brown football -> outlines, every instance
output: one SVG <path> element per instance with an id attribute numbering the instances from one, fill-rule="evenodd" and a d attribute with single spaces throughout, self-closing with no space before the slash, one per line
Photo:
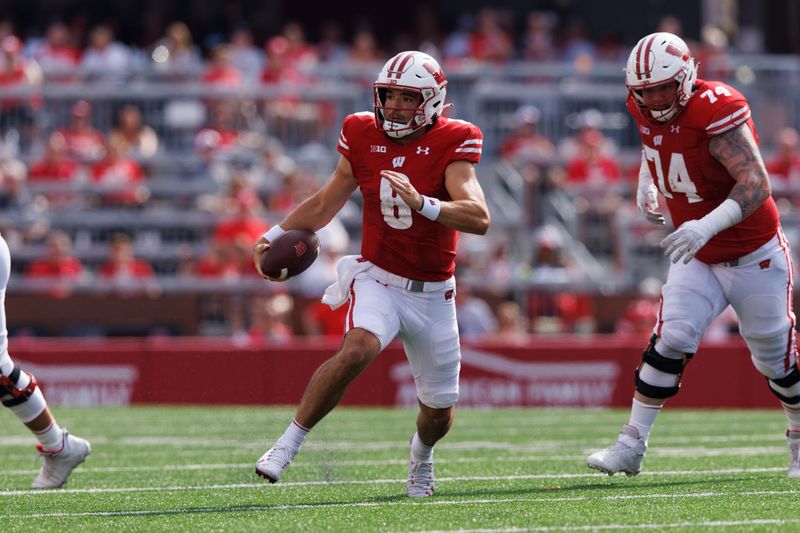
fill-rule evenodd
<path id="1" fill-rule="evenodd" d="M 270 243 L 270 247 L 261 257 L 261 271 L 266 275 L 277 280 L 284 280 L 302 273 L 311 265 L 318 256 L 319 248 L 319 239 L 316 233 L 306 230 L 296 229 L 289 230 Z"/>

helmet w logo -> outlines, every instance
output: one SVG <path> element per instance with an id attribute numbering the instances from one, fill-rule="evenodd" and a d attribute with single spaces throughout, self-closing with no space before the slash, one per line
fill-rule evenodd
<path id="1" fill-rule="evenodd" d="M 424 63 L 423 66 L 432 76 L 438 85 L 440 85 L 446 81 L 445 75 L 441 69 L 437 69 L 429 63 Z"/>

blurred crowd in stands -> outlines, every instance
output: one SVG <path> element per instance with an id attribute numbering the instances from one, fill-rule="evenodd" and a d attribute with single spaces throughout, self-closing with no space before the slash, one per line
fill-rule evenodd
<path id="1" fill-rule="evenodd" d="M 10 288 L 62 299 L 76 290 L 105 290 L 155 298 L 177 279 L 193 280 L 197 287 L 219 286 L 205 297 L 203 333 L 232 335 L 243 344 L 257 339 L 284 340 L 296 334 L 340 334 L 345 308 L 334 312 L 317 302 L 325 286 L 334 280 L 337 258 L 358 251 L 358 224 L 346 224 L 348 213 L 358 213 L 357 199 L 321 234 L 322 253 L 311 270 L 286 285 L 262 283 L 252 269 L 251 246 L 264 231 L 316 189 L 333 167 L 335 147 L 312 143 L 291 152 L 277 135 L 283 122 L 300 122 L 325 132 L 339 127 L 333 108 L 323 101 L 305 102 L 297 91 L 323 84 L 320 67 L 343 64 L 357 74 L 356 82 L 368 88 L 384 58 L 398 49 L 420 49 L 442 59 L 446 69 L 518 60 L 566 62 L 589 69 L 594 61 L 624 62 L 629 44 L 610 34 L 590 39 L 577 21 L 566 22 L 547 12 L 530 12 L 521 33 L 507 11 L 488 8 L 461 17 L 456 31 L 444 35 L 435 25 L 419 23 L 416 35 L 398 35 L 392 49 L 381 48 L 373 30 L 364 26 L 347 37 L 337 22 L 326 23 L 319 42 L 307 42 L 302 25 L 289 21 L 280 33 L 260 43 L 244 23 L 226 36 L 217 35 L 198 46 L 187 24 L 175 21 L 165 29 L 163 36 L 143 49 L 116 40 L 113 26 L 103 23 L 82 32 L 60 21 L 52 22 L 41 35 L 28 34 L 8 20 L 0 20 L 0 228 L 11 248 L 16 276 L 27 282 Z M 552 139 L 540 131 L 543 109 L 526 103 L 512 113 L 507 136 L 496 140 L 497 153 L 484 153 L 486 164 L 509 164 L 524 182 L 523 217 L 517 224 L 491 239 L 461 238 L 458 299 L 460 327 L 464 337 L 523 341 L 528 333 L 613 331 L 645 333 L 652 327 L 658 295 L 651 277 L 629 291 L 629 298 L 614 308 L 602 299 L 573 248 L 576 241 L 618 275 L 624 266 L 614 228 L 619 211 L 631 208 L 630 196 L 639 165 L 638 152 L 624 152 L 604 131 L 604 114 L 592 108 L 577 114 L 572 135 Z M 99 128 L 91 88 L 146 82 L 152 87 L 189 82 L 223 91 L 216 97 L 200 99 L 202 123 L 190 131 L 190 147 L 167 146 L 138 103 L 119 101 L 102 109 L 115 115 Z M 770 139 L 768 165 L 777 194 L 800 186 L 800 135 L 789 126 Z M 732 44 L 719 29 L 705 28 L 700 42 L 689 43 L 705 68 L 725 69 L 725 56 L 730 51 L 760 52 L 757 35 Z M 560 194 L 581 221 L 573 237 L 543 216 Z M 86 97 L 75 98 L 60 116 L 48 109 L 45 88 L 86 88 Z M 261 102 L 225 96 L 225 89 L 274 86 L 291 89 Z M 169 239 L 170 227 L 197 218 L 188 238 Z M 136 229 L 166 212 L 173 214 L 154 230 Z M 681 33 L 679 21 L 667 16 L 658 29 Z M 193 115 L 192 107 L 158 112 Z M 86 225 L 93 212 L 107 217 Z M 735 318 L 720 329 L 736 327 Z M 700 72 L 711 78 L 724 72 Z M 365 102 L 351 113 L 369 108 Z"/>

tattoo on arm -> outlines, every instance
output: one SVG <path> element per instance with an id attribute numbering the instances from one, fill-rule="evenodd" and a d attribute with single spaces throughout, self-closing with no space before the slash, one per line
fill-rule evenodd
<path id="1" fill-rule="evenodd" d="M 710 140 L 709 147 L 710 154 L 726 168 L 736 183 L 728 196 L 739 204 L 742 210 L 743 219 L 754 212 L 771 194 L 769 178 L 756 142 L 748 126 L 744 124 L 734 129 Z"/>

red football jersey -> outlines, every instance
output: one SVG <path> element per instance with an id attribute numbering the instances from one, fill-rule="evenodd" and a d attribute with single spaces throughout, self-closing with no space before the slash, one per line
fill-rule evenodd
<path id="1" fill-rule="evenodd" d="M 445 168 L 453 161 L 463 160 L 476 164 L 480 161 L 483 135 L 479 128 L 468 122 L 440 117 L 430 129 L 418 138 L 404 146 L 396 143 L 375 127 L 373 112 L 362 112 L 345 117 L 337 150 L 349 160 L 364 200 L 361 255 L 376 265 L 394 274 L 417 280 L 439 281 L 451 278 L 455 269 L 455 257 L 458 232 L 440 223 L 427 219 L 408 206 L 391 188 L 388 181 L 380 177 L 381 170 L 392 170 L 405 175 L 420 194 L 446 201 L 450 200 L 444 181 Z"/>
<path id="2" fill-rule="evenodd" d="M 686 221 L 702 218 L 725 200 L 736 182 L 725 168 L 709 153 L 709 142 L 713 137 L 745 124 L 758 139 L 748 103 L 744 96 L 735 89 L 721 82 L 697 80 L 696 89 L 684 110 L 671 122 L 660 124 L 644 116 L 632 97 L 628 96 L 627 107 L 637 124 L 643 146 L 643 151 L 655 184 L 665 199 L 673 224 L 677 228 Z M 729 261 L 754 251 L 775 235 L 779 225 L 779 214 L 771 196 L 756 211 L 736 225 L 717 234 L 696 254 L 697 259 L 709 264 Z"/>

